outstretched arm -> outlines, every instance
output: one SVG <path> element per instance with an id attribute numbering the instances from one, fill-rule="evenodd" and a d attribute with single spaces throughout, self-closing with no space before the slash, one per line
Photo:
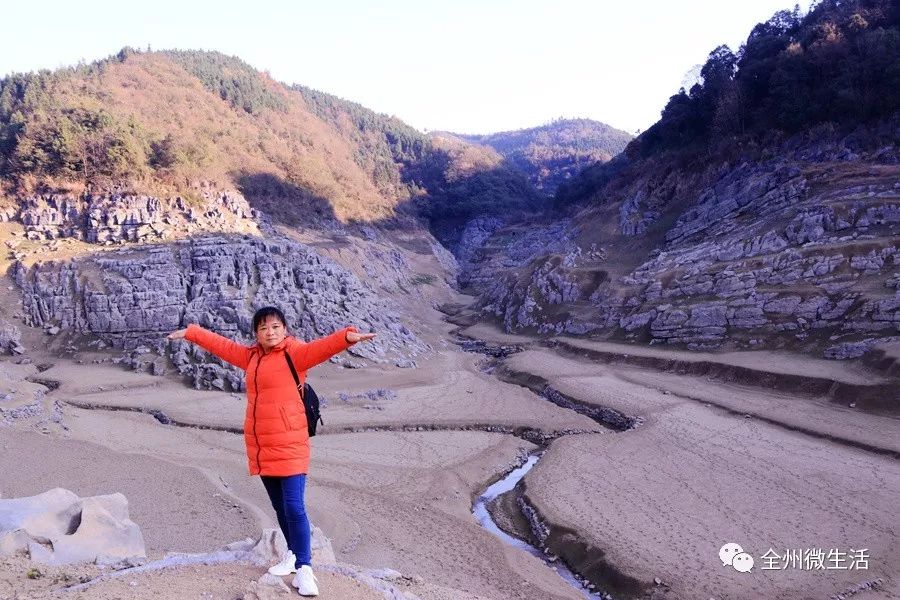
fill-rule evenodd
<path id="1" fill-rule="evenodd" d="M 246 369 L 249 363 L 251 352 L 250 348 L 192 323 L 185 329 L 176 331 L 166 336 L 170 339 L 185 339 L 196 344 L 205 350 L 225 361 L 242 369 Z"/>
<path id="2" fill-rule="evenodd" d="M 296 340 L 287 348 L 293 363 L 298 371 L 304 371 L 316 365 L 345 350 L 357 342 L 372 339 L 376 335 L 372 333 L 364 334 L 358 333 L 355 327 L 351 326 L 324 337 L 306 343 Z"/>

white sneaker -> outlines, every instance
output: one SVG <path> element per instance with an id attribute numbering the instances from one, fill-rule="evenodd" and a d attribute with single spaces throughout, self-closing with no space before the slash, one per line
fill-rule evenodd
<path id="1" fill-rule="evenodd" d="M 268 569 L 269 573 L 276 576 L 284 576 L 296 572 L 295 561 L 296 561 L 294 553 L 292 551 L 288 550 L 281 561 Z"/>
<path id="2" fill-rule="evenodd" d="M 319 596 L 317 584 L 317 580 L 310 566 L 308 565 L 302 565 L 296 574 L 292 582 L 293 586 L 298 588 L 298 591 L 301 596 Z"/>

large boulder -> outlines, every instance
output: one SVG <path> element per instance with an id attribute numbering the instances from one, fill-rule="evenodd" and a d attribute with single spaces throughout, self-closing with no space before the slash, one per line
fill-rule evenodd
<path id="1" fill-rule="evenodd" d="M 0 499 L 0 556 L 26 552 L 32 560 L 39 563 L 57 565 L 81 563 L 112 564 L 127 561 L 133 563 L 146 559 L 145 545 L 139 526 L 129 519 L 127 498 L 119 493 L 109 495 L 80 498 L 72 492 L 60 487 L 29 498 Z"/>
<path id="2" fill-rule="evenodd" d="M 0 530 L 5 536 L 20 529 L 36 541 L 46 543 L 56 538 L 73 533 L 77 528 L 81 513 L 80 497 L 70 491 L 59 487 L 35 496 L 0 500 Z"/>

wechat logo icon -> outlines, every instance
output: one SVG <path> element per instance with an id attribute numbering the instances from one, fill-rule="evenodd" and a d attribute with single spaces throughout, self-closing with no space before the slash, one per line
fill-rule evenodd
<path id="1" fill-rule="evenodd" d="M 719 557 L 722 562 L 723 566 L 731 566 L 736 570 L 740 572 L 746 573 L 752 570 L 754 563 L 753 557 L 744 551 L 740 545 L 730 541 L 721 547 L 719 553 Z"/>

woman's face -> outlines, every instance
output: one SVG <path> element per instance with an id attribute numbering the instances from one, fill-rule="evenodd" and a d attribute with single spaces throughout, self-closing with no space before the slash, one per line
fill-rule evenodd
<path id="1" fill-rule="evenodd" d="M 261 347 L 267 350 L 282 342 L 286 336 L 286 329 L 283 322 L 276 316 L 270 315 L 258 326 L 256 333 L 257 340 Z"/>

